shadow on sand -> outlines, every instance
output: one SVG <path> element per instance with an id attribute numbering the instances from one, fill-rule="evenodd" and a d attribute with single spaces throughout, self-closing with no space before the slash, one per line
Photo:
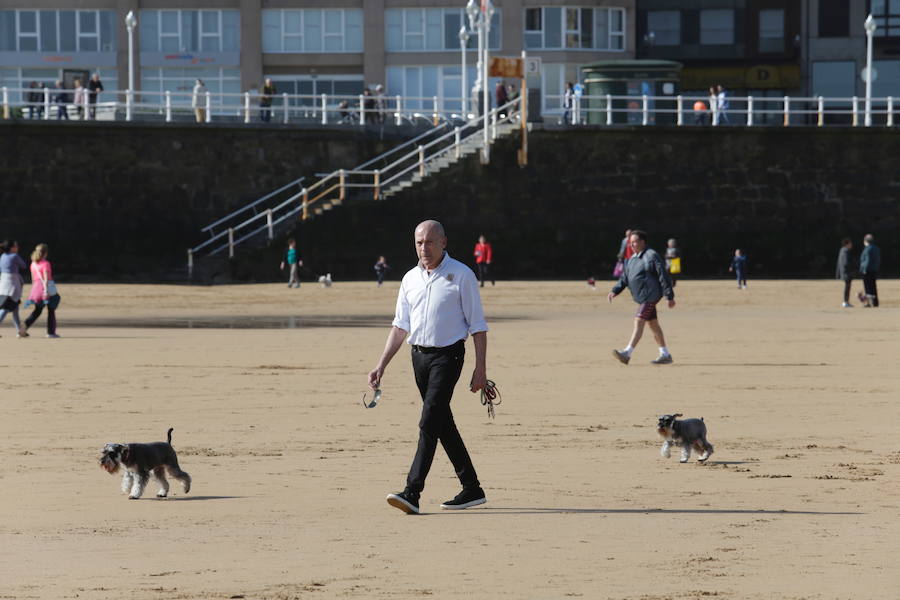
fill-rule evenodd
<path id="1" fill-rule="evenodd" d="M 235 499 L 241 499 L 246 497 L 238 496 L 171 496 L 164 499 L 167 501 L 205 501 L 212 500 Z"/>
<path id="2" fill-rule="evenodd" d="M 750 509 L 669 509 L 651 508 L 617 509 L 555 508 L 518 507 L 486 507 L 472 509 L 465 511 L 445 511 L 430 513 L 420 513 L 424 515 L 448 515 L 465 513 L 469 514 L 492 515 L 561 514 L 627 514 L 644 515 L 650 514 L 673 515 L 763 515 L 804 515 L 827 516 L 861 515 L 866 513 L 856 512 L 832 512 Z"/>

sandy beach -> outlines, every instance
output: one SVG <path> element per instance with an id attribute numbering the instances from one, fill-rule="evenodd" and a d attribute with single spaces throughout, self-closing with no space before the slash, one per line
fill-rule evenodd
<path id="1" fill-rule="evenodd" d="M 898 598 L 900 519 L 900 367 L 900 280 L 880 281 L 881 309 L 841 309 L 839 281 L 755 281 L 742 292 L 730 281 L 679 281 L 676 308 L 659 310 L 675 365 L 651 366 L 656 350 L 648 331 L 628 367 L 613 360 L 610 349 L 626 345 L 635 306 L 626 294 L 607 305 L 608 281 L 592 292 L 583 282 L 501 282 L 482 291 L 489 323 L 488 374 L 500 387 L 503 401 L 493 422 L 467 386 L 474 355 L 472 348 L 453 402 L 454 414 L 488 496 L 487 505 L 465 511 L 442 512 L 438 504 L 458 493 L 458 481 L 440 448 L 421 502 L 423 516 L 406 516 L 385 504 L 384 495 L 401 490 L 415 449 L 420 404 L 407 351 L 400 351 L 384 376 L 382 404 L 368 411 L 361 404 L 367 374 L 381 354 L 399 283 L 337 283 L 328 290 L 310 282 L 293 291 L 280 284 L 206 287 L 60 284 L 59 340 L 44 339 L 44 316 L 26 340 L 17 340 L 7 317 L 0 331 L 3 418 L 0 422 L 0 599 L 312 598 L 457 598 L 665 600 L 695 598 L 825 600 Z M 182 468 L 194 478 L 187 496 L 174 481 L 169 499 L 157 499 L 154 482 L 137 502 L 119 493 L 120 478 L 101 471 L 96 460 L 105 442 L 162 441 L 169 426 Z M 705 419 L 716 451 L 707 465 L 661 458 L 656 416 L 676 412 Z"/>

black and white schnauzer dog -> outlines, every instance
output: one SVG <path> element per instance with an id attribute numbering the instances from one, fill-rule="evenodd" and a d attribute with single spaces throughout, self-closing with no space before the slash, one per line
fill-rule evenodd
<path id="1" fill-rule="evenodd" d="M 176 453 L 171 444 L 173 427 L 167 432 L 168 442 L 118 444 L 120 443 L 107 443 L 102 450 L 99 461 L 101 468 L 112 474 L 117 473 L 121 467 L 125 468 L 121 488 L 123 493 L 129 493 L 129 499 L 137 499 L 141 497 L 152 473 L 161 487 L 156 495 L 162 499 L 168 495 L 169 484 L 165 476 L 167 470 L 170 477 L 180 480 L 185 494 L 190 491 L 191 477 L 179 467 Z"/>
<path id="2" fill-rule="evenodd" d="M 705 462 L 713 452 L 713 447 L 706 438 L 707 430 L 703 419 L 693 419 L 676 420 L 683 414 L 661 415 L 658 421 L 657 430 L 659 434 L 665 440 L 661 449 L 661 455 L 666 458 L 671 457 L 670 448 L 674 445 L 681 445 L 681 455 L 680 462 L 685 463 L 689 460 L 692 447 L 702 454 L 698 458 L 698 462 Z"/>

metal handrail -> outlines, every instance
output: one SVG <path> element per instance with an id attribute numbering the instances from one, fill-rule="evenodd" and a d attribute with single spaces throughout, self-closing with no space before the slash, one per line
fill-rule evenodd
<path id="1" fill-rule="evenodd" d="M 260 198 L 252 203 L 234 211 L 201 229 L 202 232 L 210 231 L 217 226 L 229 220 L 239 214 L 248 210 L 253 209 L 261 203 L 295 185 L 301 184 L 305 177 L 303 176 L 268 194 Z"/>
<path id="2" fill-rule="evenodd" d="M 427 164 L 452 151 L 481 132 L 474 120 L 463 127 L 458 127 L 424 144 L 420 144 L 411 152 L 407 153 L 382 169 L 373 170 L 364 168 L 335 170 L 281 203 L 249 218 L 233 227 L 215 234 L 208 240 L 188 250 L 188 267 L 192 270 L 194 254 L 227 236 L 227 241 L 209 250 L 208 255 L 214 255 L 227 249 L 231 257 L 236 246 L 269 229 L 269 240 L 274 238 L 274 228 L 288 219 L 300 213 L 307 219 L 309 209 L 336 191 L 344 198 L 346 189 L 374 189 L 377 197 L 380 189 L 417 168 L 424 169 Z M 521 114 L 510 109 L 521 103 L 520 98 L 488 112 L 488 117 L 493 128 L 505 122 L 512 122 L 516 117 L 521 118 Z M 451 138 L 455 141 L 448 145 L 437 147 Z M 266 222 L 258 227 L 254 225 L 264 217 Z M 463 129 L 471 129 L 466 136 L 462 136 Z M 359 178 L 363 181 L 350 181 L 349 178 Z M 499 118 L 500 112 L 505 112 L 505 117 Z M 415 157 L 411 164 L 403 164 Z M 429 155 L 425 151 L 434 149 Z"/>

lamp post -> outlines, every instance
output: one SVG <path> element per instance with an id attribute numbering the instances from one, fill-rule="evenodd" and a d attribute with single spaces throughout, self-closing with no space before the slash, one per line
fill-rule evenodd
<path id="1" fill-rule="evenodd" d="M 459 31 L 459 36 L 461 52 L 461 90 L 462 114 L 464 120 L 468 120 L 467 100 L 468 92 L 467 88 L 466 55 L 466 50 L 470 35 L 464 24 Z"/>
<path id="2" fill-rule="evenodd" d="M 866 75 L 865 79 L 866 83 L 865 92 L 865 113 L 864 124 L 867 128 L 871 126 L 871 90 L 873 77 L 872 64 L 872 56 L 873 36 L 877 26 L 872 15 L 870 13 L 864 23 L 867 40 L 866 65 Z"/>
<path id="3" fill-rule="evenodd" d="M 466 10 L 470 25 L 470 29 L 477 32 L 478 36 L 479 55 L 478 62 L 478 77 L 472 92 L 482 91 L 482 110 L 484 121 L 482 163 L 489 163 L 489 121 L 490 105 L 488 85 L 489 35 L 492 17 L 495 11 L 491 0 L 481 0 L 480 8 L 474 0 L 469 0 Z"/>
<path id="4" fill-rule="evenodd" d="M 125 18 L 125 22 L 128 34 L 128 77 L 129 85 L 127 93 L 126 102 L 127 113 L 126 120 L 130 121 L 133 101 L 134 79 L 134 53 L 133 32 L 137 24 L 137 20 L 133 11 L 129 11 Z"/>

